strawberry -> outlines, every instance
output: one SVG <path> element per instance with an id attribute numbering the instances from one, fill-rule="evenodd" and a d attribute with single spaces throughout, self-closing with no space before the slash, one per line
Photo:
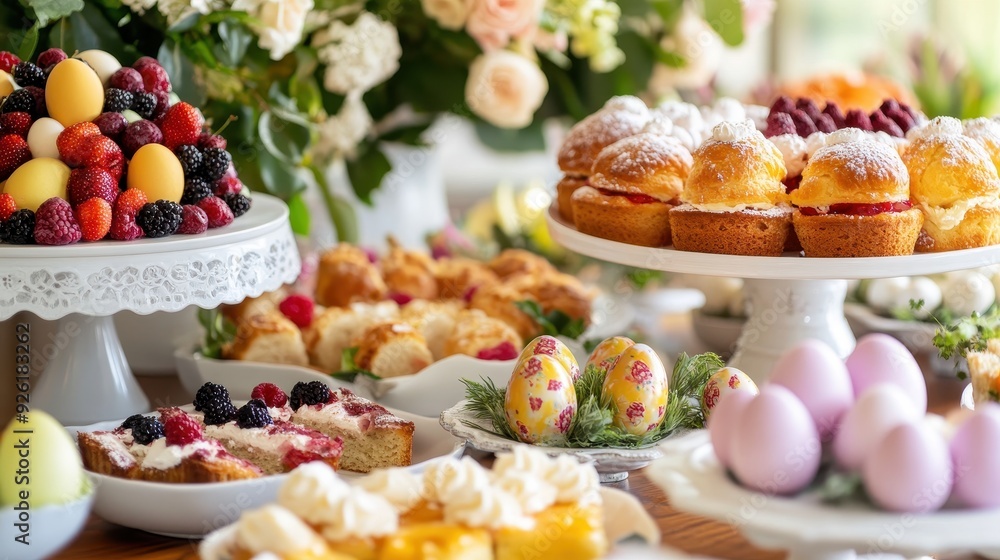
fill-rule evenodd
<path id="1" fill-rule="evenodd" d="M 124 156 L 120 147 L 110 138 L 101 135 L 101 136 L 88 139 L 91 144 L 90 148 L 87 152 L 81 164 L 86 167 L 97 167 L 106 169 L 114 175 L 116 179 L 121 177 L 124 165 Z"/>
<path id="2" fill-rule="evenodd" d="M 114 203 L 119 194 L 118 183 L 112 172 L 102 168 L 92 167 L 94 168 L 78 168 L 71 171 L 67 186 L 67 196 L 69 201 L 74 207 L 92 198 L 101 198 L 110 204 Z"/>
<path id="3" fill-rule="evenodd" d="M 82 232 L 82 239 L 86 241 L 97 241 L 103 239 L 110 231 L 112 220 L 112 208 L 108 201 L 99 197 L 92 197 L 76 207 L 75 214 Z"/>
<path id="4" fill-rule="evenodd" d="M 2 193 L 0 196 L 0 222 L 3 222 L 9 219 L 10 217 L 17 209 L 16 203 L 11 195 L 7 193 Z"/>
<path id="5" fill-rule="evenodd" d="M 168 108 L 160 125 L 163 135 L 163 145 L 172 150 L 181 145 L 197 143 L 204 124 L 204 119 L 198 110 L 190 104 L 184 102 L 180 102 Z"/>
<path id="6" fill-rule="evenodd" d="M 32 124 L 32 120 L 31 115 L 25 112 L 12 112 L 0 114 L 0 136 L 8 134 L 15 134 L 26 139 L 29 130 Z"/>
<path id="7" fill-rule="evenodd" d="M 80 166 L 91 150 L 93 137 L 101 135 L 99 127 L 89 121 L 72 125 L 63 130 L 57 138 L 57 149 L 63 162 L 72 167 Z"/>
<path id="8" fill-rule="evenodd" d="M 120 241 L 126 241 L 143 237 L 144 233 L 134 220 L 137 213 L 147 201 L 145 193 L 138 189 L 129 189 L 119 195 L 113 207 L 110 234 L 111 238 Z"/>
<path id="9" fill-rule="evenodd" d="M 5 181 L 19 167 L 28 161 L 32 158 L 31 152 L 25 139 L 15 134 L 8 134 L 0 137 L 0 181 Z"/>

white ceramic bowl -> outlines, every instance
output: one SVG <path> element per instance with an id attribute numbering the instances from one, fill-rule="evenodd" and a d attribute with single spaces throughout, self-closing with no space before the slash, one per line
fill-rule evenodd
<path id="1" fill-rule="evenodd" d="M 724 356 L 730 356 L 735 348 L 746 320 L 745 318 L 715 316 L 704 314 L 699 310 L 692 312 L 692 327 L 699 340 L 711 351 Z"/>
<path id="2" fill-rule="evenodd" d="M 52 505 L 30 510 L 28 522 L 28 545 L 19 544 L 14 539 L 22 533 L 15 524 L 20 523 L 20 512 L 11 507 L 0 508 L 0 536 L 2 543 L 0 550 L 5 560 L 39 560 L 50 557 L 59 551 L 76 538 L 88 519 L 96 494 L 92 484 L 86 494 L 77 500 L 66 504 Z"/>

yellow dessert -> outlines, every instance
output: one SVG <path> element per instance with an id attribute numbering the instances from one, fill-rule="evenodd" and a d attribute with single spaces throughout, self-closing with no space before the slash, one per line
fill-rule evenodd
<path id="1" fill-rule="evenodd" d="M 57 159 L 42 157 L 33 159 L 17 168 L 6 181 L 3 192 L 11 195 L 19 209 L 29 209 L 35 212 L 42 203 L 50 198 L 57 197 L 65 199 L 67 195 L 67 185 L 70 173 L 70 168 Z"/>
<path id="2" fill-rule="evenodd" d="M 378 560 L 493 560 L 493 543 L 489 532 L 483 529 L 468 529 L 459 525 L 440 522 L 429 522 L 403 528 L 384 541 Z"/>

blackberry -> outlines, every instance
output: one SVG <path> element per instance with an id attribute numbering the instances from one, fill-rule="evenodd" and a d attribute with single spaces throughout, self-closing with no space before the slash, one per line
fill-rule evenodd
<path id="1" fill-rule="evenodd" d="M 21 62 L 14 67 L 12 74 L 17 84 L 23 88 L 28 86 L 45 87 L 47 75 L 43 69 L 31 62 Z"/>
<path id="2" fill-rule="evenodd" d="M 155 111 L 156 110 L 157 102 L 156 96 L 150 93 L 140 92 L 134 94 L 130 108 L 145 119 L 150 119 Z"/>
<path id="3" fill-rule="evenodd" d="M 145 417 L 141 414 L 134 414 L 126 419 L 121 425 L 119 429 L 134 429 L 137 423 Z"/>
<path id="4" fill-rule="evenodd" d="M 323 404 L 328 402 L 330 398 L 330 391 L 328 386 L 324 383 L 320 381 L 313 381 L 309 382 L 297 382 L 294 386 L 290 394 L 290 404 L 293 410 L 297 410 L 300 406 L 304 405 Z"/>
<path id="5" fill-rule="evenodd" d="M 132 433 L 135 443 L 143 445 L 148 445 L 157 439 L 165 436 L 163 425 L 157 419 L 150 417 L 143 417 L 135 422 L 132 428 Z"/>
<path id="6" fill-rule="evenodd" d="M 194 145 L 187 144 L 178 146 L 175 150 L 175 153 L 182 166 L 185 178 L 190 178 L 198 174 L 201 168 L 203 160 L 202 152 Z"/>
<path id="7" fill-rule="evenodd" d="M 179 227 L 182 219 L 182 207 L 176 203 L 166 200 L 161 200 L 145 204 L 136 215 L 136 222 L 149 238 L 165 237 L 174 234 Z"/>
<path id="8" fill-rule="evenodd" d="M 16 210 L 0 227 L 0 240 L 13 244 L 30 244 L 34 242 L 35 213 L 29 209 Z"/>
<path id="9" fill-rule="evenodd" d="M 252 399 L 237 411 L 237 424 L 241 429 L 260 428 L 274 423 L 263 400 L 259 399 Z"/>
<path id="10" fill-rule="evenodd" d="M 251 199 L 243 194 L 237 193 L 232 193 L 222 196 L 223 199 L 232 211 L 235 218 L 239 217 L 246 213 L 251 208 Z"/>
<path id="11" fill-rule="evenodd" d="M 224 424 L 236 416 L 237 411 L 230 398 L 229 392 L 225 387 L 210 382 L 203 385 L 198 391 L 194 400 L 195 410 L 203 412 L 205 416 L 205 423 L 211 425 Z"/>
<path id="12" fill-rule="evenodd" d="M 127 91 L 115 88 L 109 88 L 105 93 L 105 99 L 103 108 L 103 112 L 114 112 L 119 113 L 129 109 L 133 102 L 134 97 L 132 93 Z"/>
<path id="13" fill-rule="evenodd" d="M 218 148 L 207 148 L 203 151 L 202 174 L 206 180 L 212 183 L 221 179 L 226 172 L 232 160 L 231 155 L 225 150 Z"/>
<path id="14" fill-rule="evenodd" d="M 35 99 L 31 92 L 26 89 L 20 89 L 13 92 L 8 96 L 0 109 L 1 113 L 22 112 L 29 113 L 34 119 L 37 115 L 37 108 Z"/>
<path id="15" fill-rule="evenodd" d="M 207 197 L 212 195 L 212 188 L 210 184 L 201 177 L 190 177 L 186 180 L 181 202 L 182 205 L 194 204 Z"/>

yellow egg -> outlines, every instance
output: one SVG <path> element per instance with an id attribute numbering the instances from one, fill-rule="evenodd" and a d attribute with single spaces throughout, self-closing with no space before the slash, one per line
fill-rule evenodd
<path id="1" fill-rule="evenodd" d="M 636 344 L 632 339 L 622 336 L 617 336 L 606 339 L 597 345 L 592 352 L 585 365 L 584 372 L 588 371 L 592 368 L 596 368 L 602 377 L 605 377 L 622 352 Z"/>
<path id="2" fill-rule="evenodd" d="M 137 150 L 130 161 L 128 167 L 127 184 L 128 188 L 136 188 L 143 191 L 150 202 L 161 200 L 169 200 L 175 202 L 179 202 L 183 193 L 184 183 L 183 169 L 177 157 L 165 146 L 158 144 L 146 144 Z"/>
<path id="3" fill-rule="evenodd" d="M 104 89 L 100 77 L 85 61 L 69 58 L 57 64 L 52 70 L 46 83 L 45 94 L 46 106 L 50 116 L 66 127 L 76 123 L 92 121 L 101 114 L 104 103 Z"/>
<path id="4" fill-rule="evenodd" d="M 28 209 L 35 211 L 45 201 L 52 197 L 67 198 L 67 185 L 70 174 L 70 168 L 57 159 L 44 157 L 30 160 L 16 169 L 6 182 L 3 191 L 13 197 L 18 209 Z"/>
<path id="5" fill-rule="evenodd" d="M 570 374 L 560 361 L 550 355 L 538 354 L 519 361 L 508 382 L 505 399 L 505 415 L 509 425 L 522 442 L 543 445 L 558 445 L 564 442 L 577 407 L 575 392 Z"/>
<path id="6" fill-rule="evenodd" d="M 711 376 L 706 384 L 701 401 L 701 407 L 706 422 L 719 401 L 727 394 L 732 392 L 743 391 L 755 396 L 759 393 L 759 389 L 751 378 L 741 370 L 731 367 L 725 367 L 720 369 Z"/>
<path id="7" fill-rule="evenodd" d="M 15 89 L 15 83 L 12 76 L 6 72 L 0 69 L 0 97 L 4 97 L 10 95 Z"/>
<path id="8" fill-rule="evenodd" d="M 580 377 L 581 371 L 578 363 L 574 355 L 564 343 L 552 336 L 546 335 L 542 335 L 531 341 L 522 351 L 518 358 L 518 362 L 522 361 L 528 357 L 535 355 L 545 355 L 552 356 L 564 366 L 574 382 Z"/>
<path id="9" fill-rule="evenodd" d="M 23 501 L 26 507 L 36 508 L 52 504 L 61 504 L 76 500 L 85 488 L 86 479 L 78 449 L 73 439 L 60 423 L 44 412 L 34 410 L 26 413 L 26 422 L 11 420 L 0 440 L 0 470 L 3 474 L 4 484 L 0 489 L 0 504 L 7 506 L 19 506 Z"/>
<path id="10" fill-rule="evenodd" d="M 628 433 L 641 436 L 659 426 L 665 414 L 668 401 L 668 388 L 669 382 L 665 368 L 655 351 L 645 344 L 636 344 L 623 351 L 615 364 L 609 371 L 602 387 L 602 400 L 612 402 L 615 406 L 614 424 Z"/>

